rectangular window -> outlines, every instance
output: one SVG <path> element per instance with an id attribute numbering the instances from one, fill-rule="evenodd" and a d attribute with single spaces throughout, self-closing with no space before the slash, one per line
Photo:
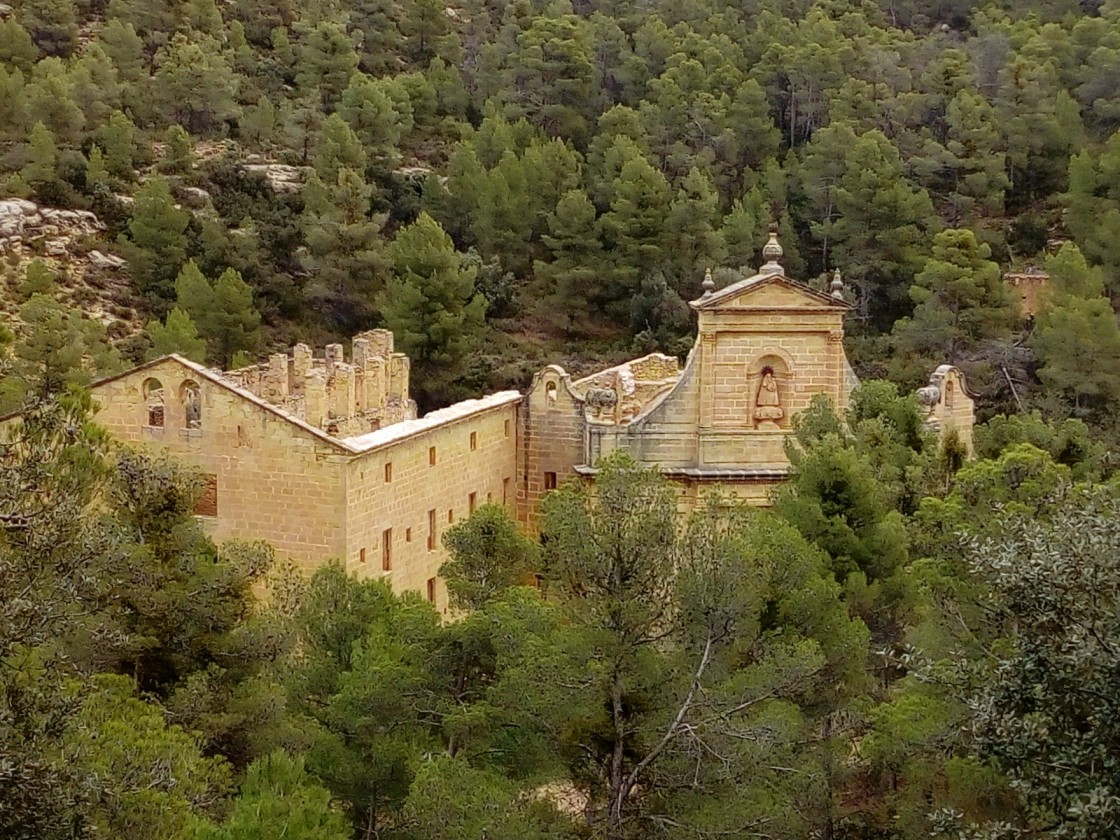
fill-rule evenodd
<path id="1" fill-rule="evenodd" d="M 427 597 L 430 603 L 435 603 L 436 597 L 436 578 L 432 577 L 427 580 Z"/>
<path id="2" fill-rule="evenodd" d="M 392 462 L 386 462 L 384 466 L 384 483 L 392 483 Z"/>
<path id="3" fill-rule="evenodd" d="M 216 517 L 218 513 L 218 479 L 216 474 L 204 474 L 202 492 L 195 506 L 194 513 L 200 516 Z"/>
<path id="4" fill-rule="evenodd" d="M 511 422 L 508 418 L 504 422 L 504 437 L 510 437 L 511 426 Z"/>
<path id="5" fill-rule="evenodd" d="M 477 432 L 470 432 L 470 451 L 477 451 Z"/>
<path id="6" fill-rule="evenodd" d="M 502 502 L 503 506 L 508 504 L 509 487 L 510 483 L 510 477 L 504 477 L 502 483 Z"/>
<path id="7" fill-rule="evenodd" d="M 382 567 L 383 571 L 391 571 L 392 567 L 392 528 L 383 530 L 382 539 Z"/>
<path id="8" fill-rule="evenodd" d="M 454 524 L 454 518 L 453 509 L 448 509 L 448 515 L 447 520 L 449 524 Z"/>
<path id="9" fill-rule="evenodd" d="M 427 551 L 434 551 L 436 546 L 436 510 L 433 509 L 428 511 L 428 524 Z"/>
<path id="10" fill-rule="evenodd" d="M 359 556 L 359 562 L 364 565 L 366 561 L 366 550 L 364 547 L 360 549 Z"/>
<path id="11" fill-rule="evenodd" d="M 490 504 L 492 501 L 492 492 L 487 492 L 487 504 Z"/>
<path id="12" fill-rule="evenodd" d="M 473 492 L 469 494 L 468 503 L 468 507 L 469 515 L 474 514 L 477 504 L 477 493 Z"/>
<path id="13" fill-rule="evenodd" d="M 412 541 L 412 529 L 407 527 L 405 537 L 406 535 L 406 542 L 409 543 Z"/>
<path id="14" fill-rule="evenodd" d="M 436 452 L 436 447 L 432 446 L 433 447 L 429 447 L 428 456 L 429 465 L 431 466 L 435 465 L 437 461 Z"/>
<path id="15" fill-rule="evenodd" d="M 555 490 L 557 486 L 557 474 L 554 472 L 544 472 L 544 490 Z"/>

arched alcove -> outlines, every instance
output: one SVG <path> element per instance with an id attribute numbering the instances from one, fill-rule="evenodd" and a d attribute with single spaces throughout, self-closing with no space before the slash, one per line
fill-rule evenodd
<path id="1" fill-rule="evenodd" d="M 183 407 L 184 415 L 184 427 L 188 429 L 197 429 L 202 427 L 202 410 L 201 389 L 197 382 L 190 380 L 185 380 L 181 385 L 179 391 L 180 401 Z"/>
<path id="2" fill-rule="evenodd" d="M 148 427 L 162 428 L 165 423 L 165 411 L 164 388 L 160 380 L 151 377 L 144 380 L 142 384 L 142 396 L 145 406 Z"/>
<path id="3" fill-rule="evenodd" d="M 558 386 L 555 381 L 547 381 L 545 387 L 546 404 L 549 406 L 555 405 L 557 400 Z"/>
<path id="4" fill-rule="evenodd" d="M 754 359 L 748 368 L 746 385 L 749 401 L 748 423 L 753 428 L 761 430 L 785 429 L 791 426 L 792 368 L 786 356 L 777 352 L 765 352 Z"/>

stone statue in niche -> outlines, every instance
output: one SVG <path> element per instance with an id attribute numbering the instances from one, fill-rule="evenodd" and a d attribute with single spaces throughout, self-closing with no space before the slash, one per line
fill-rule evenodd
<path id="1" fill-rule="evenodd" d="M 772 369 L 764 368 L 756 397 L 753 418 L 755 422 L 756 428 L 777 428 L 780 420 L 784 418 L 785 413 L 782 407 L 777 381 Z"/>
<path id="2" fill-rule="evenodd" d="M 187 429 L 196 429 L 201 428 L 201 416 L 202 412 L 201 395 L 197 385 L 193 383 L 187 383 L 182 390 L 182 398 L 184 406 L 184 413 L 185 425 Z"/>

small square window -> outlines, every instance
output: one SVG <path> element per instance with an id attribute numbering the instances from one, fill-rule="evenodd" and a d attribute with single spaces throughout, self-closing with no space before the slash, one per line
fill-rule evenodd
<path id="1" fill-rule="evenodd" d="M 555 490 L 557 486 L 557 474 L 554 472 L 544 472 L 544 490 Z"/>
<path id="2" fill-rule="evenodd" d="M 428 461 L 430 466 L 436 464 L 437 462 L 436 447 L 432 446 L 433 447 L 429 447 L 428 456 Z"/>
<path id="3" fill-rule="evenodd" d="M 470 444 L 470 451 L 477 451 L 477 432 L 471 432 L 469 440 Z"/>
<path id="4" fill-rule="evenodd" d="M 384 466 L 384 483 L 392 483 L 392 468 L 393 466 L 391 462 L 386 462 Z"/>

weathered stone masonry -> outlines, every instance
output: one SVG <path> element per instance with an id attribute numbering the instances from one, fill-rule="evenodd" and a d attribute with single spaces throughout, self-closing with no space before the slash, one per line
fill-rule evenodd
<path id="1" fill-rule="evenodd" d="M 772 237 L 759 272 L 719 290 L 706 278 L 704 295 L 691 304 L 698 318 L 698 338 L 683 367 L 673 358 L 654 353 L 575 381 L 558 365 L 541 369 L 524 395 L 513 390 L 459 403 L 419 419 L 408 393 L 409 359 L 394 350 L 392 334 L 378 329 L 355 337 L 347 359 L 341 345 L 329 345 L 319 357 L 303 344 L 262 364 L 223 374 L 171 355 L 93 385 L 102 423 L 121 441 L 164 447 L 203 470 L 208 489 L 198 512 L 216 539 L 263 539 L 307 569 L 335 559 L 359 577 L 385 577 L 397 591 L 419 591 L 446 610 L 447 594 L 437 572 L 444 559 L 442 531 L 488 501 L 505 505 L 530 533 L 536 531 L 541 497 L 568 479 L 593 476 L 598 459 L 620 449 L 678 482 L 682 510 L 698 504 L 706 489 L 715 486 L 756 504 L 768 504 L 772 490 L 789 476 L 784 447 L 796 416 L 816 394 L 825 394 L 842 412 L 857 381 L 843 350 L 843 282 L 837 275 L 827 295 L 787 278 L 778 260 L 782 251 Z M 974 407 L 959 371 L 942 365 L 918 394 L 930 427 L 946 435 L 954 430 L 970 446 Z"/>

